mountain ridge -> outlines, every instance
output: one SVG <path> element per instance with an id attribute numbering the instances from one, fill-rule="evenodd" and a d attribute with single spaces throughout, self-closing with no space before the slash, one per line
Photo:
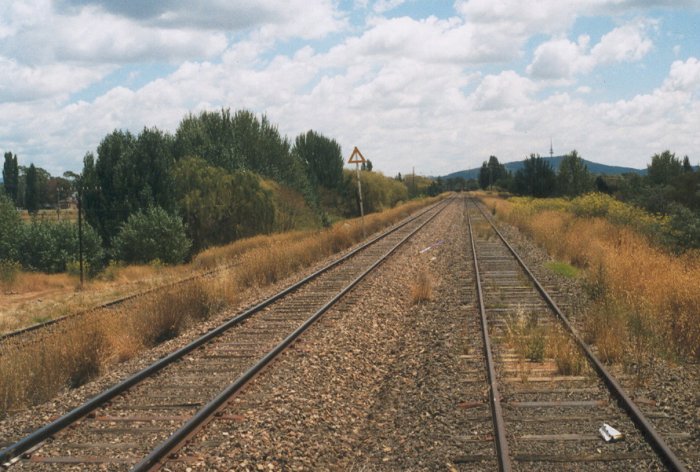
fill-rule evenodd
<path id="1" fill-rule="evenodd" d="M 635 173 L 641 175 L 646 175 L 646 169 L 639 169 L 621 166 L 612 166 L 583 159 L 590 173 L 594 175 L 619 175 L 627 173 Z M 478 179 L 480 170 L 480 167 L 476 168 L 458 171 L 448 174 L 441 177 L 446 179 L 460 177 L 467 179 Z M 523 160 L 504 163 L 503 164 L 508 171 L 512 173 L 516 172 L 524 166 Z M 542 158 L 548 161 L 554 170 L 558 171 L 561 162 L 565 156 L 561 155 L 562 156 L 544 157 Z"/>

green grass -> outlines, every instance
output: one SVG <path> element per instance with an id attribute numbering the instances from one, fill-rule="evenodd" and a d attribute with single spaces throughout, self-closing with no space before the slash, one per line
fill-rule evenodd
<path id="1" fill-rule="evenodd" d="M 557 261 L 551 261 L 544 264 L 548 269 L 562 276 L 570 278 L 574 278 L 578 276 L 580 272 L 577 268 L 565 262 Z"/>

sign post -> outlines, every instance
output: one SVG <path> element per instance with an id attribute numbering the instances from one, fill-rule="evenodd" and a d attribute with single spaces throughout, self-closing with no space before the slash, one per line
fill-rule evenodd
<path id="1" fill-rule="evenodd" d="M 357 179 L 359 200 L 360 205 L 361 217 L 362 230 L 363 234 L 363 239 L 366 238 L 364 219 L 363 201 L 362 194 L 360 174 L 360 164 L 366 162 L 366 160 L 357 147 L 355 147 L 347 163 L 352 163 L 356 164 Z"/>

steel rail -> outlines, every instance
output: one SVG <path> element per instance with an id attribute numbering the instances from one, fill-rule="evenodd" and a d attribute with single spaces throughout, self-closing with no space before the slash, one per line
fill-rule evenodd
<path id="1" fill-rule="evenodd" d="M 348 253 L 289 286 L 272 296 L 251 307 L 188 344 L 180 348 L 163 358 L 90 399 L 85 403 L 0 451 L 0 465 L 5 466 L 11 465 L 11 461 L 88 414 L 100 406 L 144 380 L 190 352 L 208 342 L 278 300 L 350 258 L 361 251 L 419 218 L 442 204 L 441 212 L 451 199 L 447 199 L 434 204 L 424 211 L 409 218 L 360 245 Z"/>
<path id="2" fill-rule="evenodd" d="M 376 261 L 341 290 L 301 325 L 258 361 L 211 401 L 200 409 L 196 414 L 167 439 L 151 451 L 142 461 L 132 468 L 130 472 L 141 472 L 149 470 L 157 466 L 159 462 L 176 448 L 197 428 L 209 419 L 223 405 L 258 373 L 271 362 L 324 314 L 330 308 L 351 290 L 363 279 L 390 256 L 416 233 L 436 217 L 447 206 L 445 205 L 405 236 Z"/>
<path id="3" fill-rule="evenodd" d="M 483 295 L 476 249 L 474 240 L 470 215 L 466 212 L 474 266 L 474 273 L 476 281 L 477 295 L 480 314 L 483 341 L 486 360 L 486 367 L 489 384 L 489 399 L 491 407 L 496 440 L 496 445 L 499 467 L 500 472 L 510 472 L 512 468 L 501 404 L 501 398 L 498 389 L 497 380 L 490 339 L 488 332 L 488 323 Z M 466 199 L 465 201 L 465 209 L 467 209 Z"/>
<path id="4" fill-rule="evenodd" d="M 169 283 L 165 284 L 140 292 L 130 294 L 77 312 L 37 323 L 26 327 L 0 334 L 0 343 L 12 338 L 48 327 L 52 325 L 60 323 L 64 321 L 86 315 L 94 311 L 112 307 L 136 298 L 147 295 L 156 291 L 166 289 L 200 278 L 207 276 L 226 269 L 228 267 L 224 267 L 197 274 Z"/>
<path id="5" fill-rule="evenodd" d="M 79 316 L 83 316 L 94 311 L 112 307 L 139 297 L 145 296 L 154 292 L 170 288 L 229 269 L 232 265 L 225 265 L 225 266 L 195 274 L 173 282 L 168 283 L 139 292 L 126 295 L 75 313 L 61 316 L 56 318 L 40 322 L 26 327 L 0 334 L 0 343 L 12 338 L 45 328 Z M 432 206 L 417 215 L 417 217 L 430 210 Z"/>
<path id="6" fill-rule="evenodd" d="M 635 423 L 641 430 L 646 439 L 662 459 L 665 464 L 675 471 L 684 472 L 688 471 L 685 466 L 670 448 L 641 410 L 627 394 L 619 383 L 605 367 L 592 350 L 579 334 L 548 293 L 515 250 L 496 227 L 492 220 L 476 202 L 475 205 L 486 219 L 529 277 L 533 281 L 534 285 L 568 331 L 579 347 L 584 353 L 604 382 L 622 405 Z"/>

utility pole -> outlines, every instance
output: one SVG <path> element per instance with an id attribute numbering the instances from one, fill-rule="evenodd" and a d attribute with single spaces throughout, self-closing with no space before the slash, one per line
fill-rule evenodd
<path id="1" fill-rule="evenodd" d="M 80 287 L 82 291 L 84 280 L 83 255 L 83 242 L 82 219 L 82 182 L 80 182 L 78 189 L 78 225 L 79 233 L 78 231 L 79 239 L 79 259 L 80 281 Z"/>

